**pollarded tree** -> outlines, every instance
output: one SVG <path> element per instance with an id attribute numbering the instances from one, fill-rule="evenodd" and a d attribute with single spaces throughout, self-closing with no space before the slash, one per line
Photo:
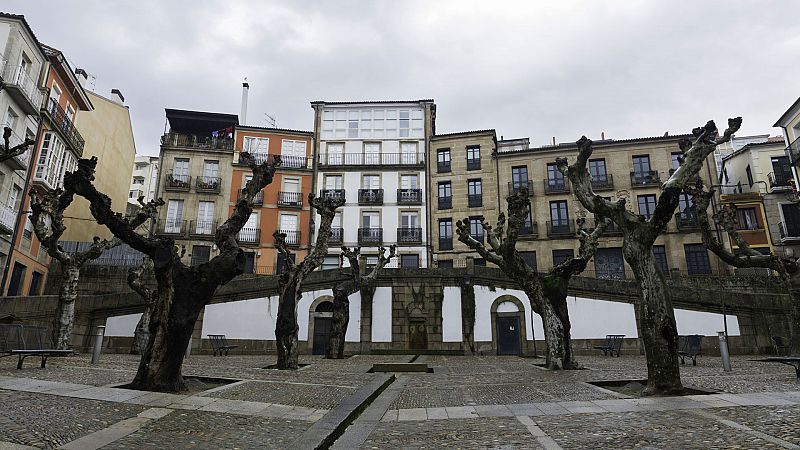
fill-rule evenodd
<path id="1" fill-rule="evenodd" d="M 181 372 L 186 349 L 199 314 L 211 300 L 217 288 L 243 273 L 247 259 L 235 239 L 253 211 L 253 198 L 272 181 L 281 158 L 268 159 L 258 166 L 247 152 L 242 152 L 242 157 L 253 171 L 253 176 L 246 184 L 231 216 L 216 230 L 215 241 L 220 253 L 209 261 L 198 266 L 187 266 L 181 260 L 173 239 L 160 237 L 149 238 L 136 233 L 132 223 L 151 216 L 147 211 L 164 204 L 160 199 L 150 203 L 131 220 L 112 210 L 110 198 L 97 190 L 93 184 L 97 158 L 79 160 L 77 171 L 65 174 L 64 185 L 90 202 L 90 211 L 99 224 L 105 225 L 116 237 L 153 260 L 157 291 L 157 298 L 150 318 L 148 343 L 143 352 L 137 373 L 130 387 L 143 390 L 177 392 L 186 388 Z"/>
<path id="2" fill-rule="evenodd" d="M 64 250 L 58 243 L 66 228 L 64 222 L 64 212 L 73 201 L 74 193 L 68 188 L 48 190 L 40 199 L 34 190 L 30 190 L 31 208 L 30 219 L 37 238 L 47 251 L 48 255 L 59 262 L 61 271 L 58 301 L 53 323 L 52 338 L 54 346 L 58 349 L 69 349 L 71 340 L 75 315 L 75 304 L 78 294 L 78 284 L 82 267 L 88 262 L 101 256 L 105 250 L 115 247 L 122 242 L 117 239 L 105 240 L 96 236 L 88 249 L 71 253 Z M 144 221 L 138 221 L 130 224 L 136 228 Z"/>
<path id="3" fill-rule="evenodd" d="M 579 233 L 580 245 L 578 257 L 561 262 L 546 274 L 540 275 L 529 266 L 516 249 L 519 232 L 529 214 L 530 205 L 527 189 L 523 188 L 507 197 L 508 207 L 508 224 L 502 212 L 494 228 L 486 222 L 482 222 L 489 248 L 470 234 L 468 220 L 457 221 L 457 232 L 459 240 L 475 251 L 487 261 L 496 265 L 526 293 L 534 311 L 542 317 L 545 339 L 547 347 L 546 364 L 549 369 L 572 369 L 579 368 L 579 364 L 574 360 L 571 343 L 569 315 L 566 301 L 568 282 L 571 277 L 582 272 L 596 251 L 599 237 L 607 226 L 606 222 L 600 221 L 592 232 L 583 229 L 583 220 L 579 224 Z"/>
<path id="4" fill-rule="evenodd" d="M 728 127 L 721 137 L 713 121 L 693 130 L 693 139 L 680 140 L 679 146 L 682 152 L 681 164 L 663 185 L 655 210 L 649 219 L 627 210 L 625 199 L 613 202 L 595 194 L 592 188 L 587 163 L 593 152 L 592 141 L 583 136 L 577 143 L 578 149 L 577 160 L 570 166 L 565 158 L 557 158 L 558 168 L 573 184 L 576 197 L 586 209 L 597 216 L 614 221 L 623 234 L 623 254 L 626 261 L 631 267 L 641 291 L 641 297 L 637 303 L 644 346 L 647 358 L 648 380 L 644 395 L 668 395 L 682 391 L 677 353 L 678 337 L 673 308 L 663 275 L 656 264 L 652 248 L 657 237 L 664 232 L 676 209 L 685 186 L 696 179 L 705 161 L 718 145 L 728 141 L 741 125 L 741 117 L 728 120 Z"/>
<path id="5" fill-rule="evenodd" d="M 725 205 L 713 215 L 714 221 L 731 239 L 736 245 L 739 250 L 738 254 L 730 251 L 719 241 L 712 230 L 707 211 L 715 190 L 704 190 L 702 181 L 698 179 L 695 184 L 687 186 L 685 192 L 692 197 L 693 214 L 697 218 L 705 246 L 728 264 L 738 268 L 765 268 L 776 272 L 787 292 L 790 299 L 790 316 L 791 320 L 790 353 L 794 355 L 800 354 L 800 296 L 792 288 L 792 280 L 800 271 L 797 258 L 780 256 L 771 254 L 765 255 L 751 248 L 737 230 L 736 208 L 732 205 Z"/>
<path id="6" fill-rule="evenodd" d="M 158 298 L 158 293 L 156 289 L 152 289 L 146 285 L 143 279 L 153 272 L 153 262 L 149 257 L 145 257 L 141 265 L 131 268 L 128 273 L 127 280 L 129 287 L 135 292 L 141 296 L 145 303 L 145 309 L 136 326 L 134 333 L 134 337 L 130 353 L 133 354 L 141 354 L 147 346 L 149 338 L 149 325 L 154 305 Z"/>
<path id="7" fill-rule="evenodd" d="M 275 332 L 276 336 L 277 368 L 281 370 L 295 370 L 299 369 L 298 360 L 298 338 L 297 305 L 302 295 L 301 286 L 306 277 L 322 264 L 328 250 L 328 243 L 332 232 L 331 225 L 335 216 L 336 209 L 344 204 L 344 199 L 329 197 L 316 198 L 312 192 L 309 196 L 309 204 L 321 217 L 320 224 L 313 249 L 299 264 L 294 261 L 294 256 L 286 244 L 286 235 L 276 230 L 273 234 L 278 252 L 284 257 L 285 271 L 280 275 L 279 284 L 279 298 Z"/>
<path id="8" fill-rule="evenodd" d="M 361 271 L 360 248 L 350 249 L 344 246 L 340 247 L 342 251 L 340 258 L 349 260 L 349 268 L 341 269 L 349 278 L 345 281 L 336 285 L 333 289 L 333 314 L 332 327 L 325 357 L 332 359 L 342 359 L 344 354 L 345 336 L 349 321 L 349 296 L 362 290 L 365 286 L 369 287 L 375 280 L 380 272 L 396 255 L 396 245 L 391 245 L 387 257 L 383 246 L 379 248 L 378 262 L 368 275 L 363 275 Z"/>
<path id="9" fill-rule="evenodd" d="M 0 149 L 0 163 L 21 155 L 28 151 L 29 147 L 35 144 L 35 141 L 26 137 L 23 142 L 15 146 L 11 147 L 10 142 L 10 138 L 13 130 L 9 127 L 4 127 L 3 136 L 4 145 Z"/>

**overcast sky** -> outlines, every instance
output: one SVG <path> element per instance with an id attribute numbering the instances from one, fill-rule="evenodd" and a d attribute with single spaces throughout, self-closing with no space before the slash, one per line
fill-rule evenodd
<path id="1" fill-rule="evenodd" d="M 627 138 L 686 132 L 712 118 L 722 126 L 728 116 L 743 115 L 744 123 L 739 135 L 781 132 L 771 125 L 800 95 L 800 2 L 792 1 L 648 1 L 434 1 L 293 1 L 277 2 L 120 0 L 76 1 L 3 0 L 1 11 L 24 14 L 40 41 L 62 50 L 75 65 L 96 76 L 95 92 L 107 96 L 112 88 L 121 89 L 131 110 L 138 154 L 156 154 L 165 123 L 164 107 L 239 114 L 242 78 L 251 82 L 248 124 L 266 126 L 264 112 L 277 116 L 278 127 L 311 130 L 313 118 L 310 100 L 336 101 L 434 98 L 438 106 L 437 129 L 439 133 L 492 128 L 505 138 L 530 137 L 533 145 L 545 145 L 554 137 L 560 142 L 573 141 L 581 136 Z"/>

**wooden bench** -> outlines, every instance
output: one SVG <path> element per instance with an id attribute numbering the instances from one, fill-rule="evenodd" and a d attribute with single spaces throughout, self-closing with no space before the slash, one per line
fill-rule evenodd
<path id="1" fill-rule="evenodd" d="M 238 347 L 238 345 L 230 345 L 227 343 L 225 335 L 208 335 L 210 340 L 213 351 L 213 355 L 216 356 L 218 352 L 221 357 L 224 351 L 225 356 L 228 356 L 229 350 L 234 349 Z"/>
<path id="2" fill-rule="evenodd" d="M 47 357 L 62 357 L 73 356 L 78 353 L 71 349 L 61 350 L 55 349 L 51 340 L 49 330 L 45 327 L 40 327 L 17 324 L 0 324 L 0 358 L 10 356 L 18 356 L 18 360 L 17 369 L 22 369 L 24 360 L 27 356 L 37 356 L 41 358 L 41 368 L 46 368 Z"/>
<path id="3" fill-rule="evenodd" d="M 624 335 L 607 335 L 605 341 L 602 345 L 594 346 L 594 349 L 602 350 L 605 357 L 609 355 L 613 357 L 615 350 L 618 358 L 620 356 L 620 352 L 623 341 Z"/>
<path id="4" fill-rule="evenodd" d="M 678 355 L 681 360 L 681 364 L 685 364 L 685 358 L 691 358 L 694 366 L 696 366 L 696 357 L 701 355 L 701 344 L 702 336 L 698 335 L 690 335 L 686 336 L 679 336 L 679 347 Z"/>

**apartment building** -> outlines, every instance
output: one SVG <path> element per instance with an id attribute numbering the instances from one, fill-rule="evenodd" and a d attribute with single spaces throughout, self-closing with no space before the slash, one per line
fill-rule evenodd
<path id="1" fill-rule="evenodd" d="M 786 152 L 793 167 L 795 186 L 800 188 L 798 177 L 797 167 L 800 167 L 800 98 L 798 98 L 782 115 L 773 126 L 781 128 L 784 138 L 786 146 Z"/>
<path id="2" fill-rule="evenodd" d="M 160 209 L 158 218 L 152 231 L 156 235 L 172 237 L 185 252 L 184 263 L 196 265 L 207 261 L 219 252 L 213 242 L 217 226 L 228 217 L 234 144 L 234 128 L 238 123 L 237 115 L 170 109 L 166 109 L 166 133 L 162 135 L 155 196 L 163 199 L 166 205 Z"/>
<path id="3" fill-rule="evenodd" d="M 156 190 L 158 179 L 159 157 L 144 155 L 136 155 L 134 159 L 132 170 L 130 187 L 128 193 L 128 203 L 139 206 L 138 200 L 139 196 L 144 197 L 144 201 L 147 202 L 155 198 Z"/>
<path id="4" fill-rule="evenodd" d="M 430 185 L 428 207 L 431 225 L 431 247 L 438 267 L 452 267 L 463 262 L 465 256 L 473 257 L 477 265 L 486 264 L 478 255 L 457 239 L 456 224 L 459 220 L 468 220 L 471 234 L 479 241 L 484 242 L 484 231 L 481 224 L 483 219 L 495 224 L 499 212 L 498 205 L 505 204 L 498 191 L 499 181 L 497 175 L 496 160 L 493 156 L 496 150 L 497 142 L 495 130 L 480 130 L 432 136 L 429 156 L 430 168 L 428 175 Z"/>
<path id="5" fill-rule="evenodd" d="M 240 233 L 240 244 L 245 247 L 248 260 L 247 271 L 263 274 L 272 274 L 284 268 L 283 255 L 278 254 L 272 233 L 277 229 L 286 234 L 286 242 L 294 251 L 295 258 L 299 262 L 306 256 L 310 245 L 311 231 L 309 227 L 311 214 L 308 196 L 313 188 L 312 132 L 240 125 L 235 127 L 234 142 L 235 155 L 232 160 L 232 170 L 230 194 L 228 198 L 228 210 L 231 214 L 246 182 L 252 178 L 252 172 L 237 154 L 243 151 L 248 152 L 259 164 L 279 154 L 281 158 L 281 164 L 272 182 L 255 199 L 255 208 L 247 223 Z"/>
<path id="6" fill-rule="evenodd" d="M 77 78 L 62 52 L 52 47 L 41 45 L 45 58 L 45 64 L 41 77 L 45 95 L 39 97 L 40 105 L 41 127 L 28 180 L 29 187 L 41 195 L 47 190 L 62 186 L 64 172 L 74 170 L 77 166 L 77 160 L 83 157 L 85 141 L 75 125 L 76 111 L 92 111 L 94 107 L 82 85 Z M 4 288 L 7 295 L 34 295 L 39 293 L 44 283 L 49 262 L 49 257 L 34 235 L 31 223 L 26 214 L 16 226 L 22 225 L 22 232 L 16 233 L 10 264 L 11 270 L 9 275 L 4 276 L 7 280 Z M 22 202 L 22 210 L 26 212 L 29 208 L 29 197 L 25 195 Z"/>
<path id="7" fill-rule="evenodd" d="M 426 185 L 430 161 L 426 159 L 431 137 L 435 132 L 435 103 L 430 99 L 417 101 L 313 102 L 315 147 L 315 176 L 320 195 L 344 198 L 346 202 L 333 223 L 334 232 L 329 256 L 324 267 L 337 267 L 339 263 L 339 245 L 360 246 L 368 262 L 376 261 L 378 246 L 398 245 L 399 265 L 406 267 L 427 267 L 429 263 L 429 227 L 426 204 Z"/>
<path id="8" fill-rule="evenodd" d="M 737 226 L 740 234 L 750 246 L 765 254 L 771 253 L 783 256 L 800 256 L 800 207 L 791 186 L 793 176 L 789 159 L 785 151 L 785 145 L 782 137 L 770 138 L 767 142 L 753 143 L 747 145 L 723 159 L 722 173 L 721 202 L 734 204 L 737 209 Z M 735 243 L 731 242 L 731 247 L 736 249 Z"/>
<path id="9" fill-rule="evenodd" d="M 40 84 L 41 74 L 44 69 L 46 57 L 33 32 L 23 16 L 10 14 L 0 13 L 0 102 L 0 113 L 3 119 L 0 129 L 11 128 L 10 146 L 16 146 L 28 138 L 36 140 L 40 124 L 40 110 L 42 95 Z M 31 146 L 27 152 L 19 156 L 0 163 L 0 267 L 3 271 L 3 288 L 7 282 L 8 274 L 12 267 L 16 267 L 18 283 L 14 293 L 27 293 L 22 284 L 24 280 L 23 266 L 11 264 L 12 247 L 17 238 L 18 228 L 17 224 L 23 220 L 22 206 L 25 201 L 28 186 L 27 182 L 35 152 L 35 146 Z M 0 294 L 6 292 L 0 288 Z"/>

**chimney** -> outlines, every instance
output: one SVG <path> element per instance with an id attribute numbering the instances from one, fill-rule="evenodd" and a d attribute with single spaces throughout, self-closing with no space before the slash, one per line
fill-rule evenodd
<path id="1" fill-rule="evenodd" d="M 112 100 L 113 100 L 121 105 L 124 104 L 124 97 L 119 89 L 112 89 L 111 92 L 112 96 Z"/>
<path id="2" fill-rule="evenodd" d="M 552 145 L 555 146 L 556 146 L 556 138 L 554 135 L 552 138 Z"/>
<path id="3" fill-rule="evenodd" d="M 601 140 L 605 140 L 605 136 L 604 131 L 601 131 Z"/>
<path id="4" fill-rule="evenodd" d="M 75 71 L 76 77 L 80 85 L 85 88 L 86 86 L 86 82 L 88 78 L 87 72 L 83 69 L 78 67 Z"/>
<path id="5" fill-rule="evenodd" d="M 246 125 L 247 107 L 249 88 L 249 84 L 246 77 L 245 80 L 242 84 L 243 89 L 242 94 L 241 106 L 240 121 L 241 125 Z"/>

